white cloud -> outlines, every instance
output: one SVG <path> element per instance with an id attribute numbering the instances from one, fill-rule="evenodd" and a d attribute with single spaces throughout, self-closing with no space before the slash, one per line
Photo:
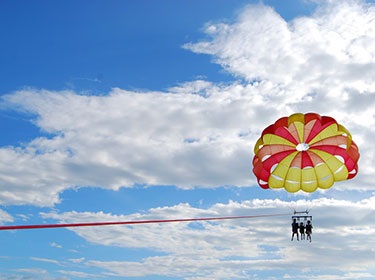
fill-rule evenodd
<path id="1" fill-rule="evenodd" d="M 48 271 L 44 269 L 34 268 L 21 268 L 16 270 L 19 272 L 24 273 L 37 274 L 41 275 L 49 273 L 48 272 Z"/>
<path id="2" fill-rule="evenodd" d="M 63 246 L 55 242 L 51 242 L 50 245 L 52 247 L 58 248 L 61 249 L 62 247 Z"/>
<path id="3" fill-rule="evenodd" d="M 252 180 L 249 168 L 251 148 L 249 137 L 249 123 L 254 112 L 247 111 L 246 105 L 250 102 L 245 96 L 247 88 L 239 85 L 233 85 L 219 91 L 216 86 L 206 88 L 206 92 L 213 95 L 207 98 L 195 94 L 150 92 L 136 93 L 115 89 L 110 95 L 103 97 L 80 96 L 69 92 L 60 93 L 44 91 L 39 92 L 27 91 L 18 92 L 7 97 L 8 101 L 20 105 L 38 116 L 37 123 L 43 130 L 58 134 L 51 139 L 39 138 L 31 142 L 25 149 L 8 147 L 0 150 L 3 160 L 2 169 L 6 175 L 0 177 L 4 191 L 0 196 L 5 203 L 57 203 L 57 193 L 70 186 L 97 186 L 109 188 L 117 188 L 121 186 L 130 186 L 136 183 L 175 185 L 186 188 L 198 185 L 209 186 L 224 184 L 251 184 Z"/>
<path id="4" fill-rule="evenodd" d="M 7 222 L 13 222 L 14 220 L 14 218 L 8 213 L 3 210 L 0 209 L 0 222 L 1 224 Z"/>
<path id="5" fill-rule="evenodd" d="M 57 277 L 53 277 L 48 275 L 47 271 L 46 271 L 42 269 L 29 269 L 25 268 L 27 269 L 14 270 L 17 272 L 14 274 L 0 274 L 0 278 L 3 280 L 26 280 L 24 279 L 33 280 L 70 280 L 64 276 Z"/>
<path id="6" fill-rule="evenodd" d="M 59 265 L 60 265 L 62 264 L 58 261 L 54 259 L 41 258 L 37 257 L 30 257 L 31 260 L 41 262 L 49 263 Z"/>
<path id="7" fill-rule="evenodd" d="M 73 263 L 81 263 L 86 259 L 82 257 L 83 258 L 79 258 L 69 259 L 69 261 L 71 261 Z"/>
<path id="8" fill-rule="evenodd" d="M 296 18 L 292 22 L 287 22 L 271 8 L 266 6 L 250 6 L 242 12 L 237 21 L 232 24 L 213 24 L 206 26 L 206 33 L 211 36 L 212 40 L 186 44 L 185 47 L 196 52 L 213 55 L 218 63 L 232 73 L 242 77 L 249 81 L 256 79 L 265 80 L 280 84 L 288 91 L 297 91 L 303 94 L 321 89 L 328 93 L 335 88 L 341 89 L 354 88 L 362 92 L 373 91 L 374 87 L 373 79 L 375 74 L 375 29 L 373 24 L 375 17 L 374 5 L 361 3 L 360 1 L 336 1 L 321 6 L 312 16 Z"/>
<path id="9" fill-rule="evenodd" d="M 67 275 L 71 277 L 87 279 L 94 279 L 103 278 L 99 276 L 95 274 L 92 274 L 78 271 L 64 270 L 59 270 L 58 272 L 64 275 Z M 102 277 L 104 278 L 106 277 Z"/>
<path id="10" fill-rule="evenodd" d="M 199 209 L 186 204 L 180 204 L 175 206 L 155 208 L 143 213 L 137 213 L 125 216 L 88 212 L 42 213 L 43 218 L 52 218 L 61 222 L 120 221 L 168 218 L 271 214 L 288 212 L 297 205 L 313 204 L 313 240 L 311 244 L 306 241 L 290 242 L 290 217 L 275 217 L 213 222 L 157 224 L 140 224 L 132 226 L 120 226 L 73 228 L 69 229 L 91 243 L 126 248 L 146 248 L 155 252 L 151 256 L 140 260 L 126 261 L 120 259 L 111 261 L 98 259 L 81 262 L 87 266 L 100 268 L 115 275 L 125 277 L 154 275 L 165 276 L 179 276 L 185 279 L 209 278 L 222 279 L 234 278 L 238 279 L 261 273 L 278 274 L 283 269 L 297 273 L 297 279 L 324 276 L 328 271 L 337 278 L 352 279 L 347 275 L 374 277 L 373 270 L 375 257 L 374 228 L 375 197 L 373 196 L 355 202 L 342 200 L 323 198 L 310 201 L 300 200 L 289 202 L 278 200 L 264 200 L 256 199 L 247 201 L 216 204 L 207 209 Z M 355 254 L 356 262 L 351 258 Z"/>

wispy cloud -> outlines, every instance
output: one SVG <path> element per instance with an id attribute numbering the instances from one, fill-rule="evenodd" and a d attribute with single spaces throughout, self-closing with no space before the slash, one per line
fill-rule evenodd
<path id="1" fill-rule="evenodd" d="M 15 221 L 14 220 L 14 218 L 8 213 L 3 210 L 0 209 L 0 223 L 11 222 Z"/>
<path id="2" fill-rule="evenodd" d="M 50 263 L 58 265 L 60 265 L 62 264 L 58 261 L 54 259 L 44 258 L 34 257 L 30 257 L 31 260 L 41 262 Z"/>
<path id="3" fill-rule="evenodd" d="M 106 278 L 105 276 L 101 276 L 96 274 L 87 273 L 78 271 L 66 270 L 59 270 L 58 272 L 62 274 L 62 275 L 66 275 L 72 277 L 80 278 L 85 279 L 91 279 Z"/>
<path id="4" fill-rule="evenodd" d="M 52 247 L 58 248 L 61 249 L 62 247 L 63 246 L 55 242 L 51 242 L 50 245 Z"/>

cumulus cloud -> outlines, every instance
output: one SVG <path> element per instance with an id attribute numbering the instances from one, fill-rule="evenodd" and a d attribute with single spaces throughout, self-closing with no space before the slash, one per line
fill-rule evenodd
<path id="1" fill-rule="evenodd" d="M 214 98 L 205 98 L 200 95 L 154 92 L 129 92 L 117 89 L 107 96 L 103 97 L 81 96 L 70 92 L 24 91 L 7 96 L 7 100 L 38 116 L 36 121 L 37 125 L 54 136 L 50 138 L 41 137 L 34 140 L 23 149 L 19 147 L 6 147 L 1 149 L 3 175 L 0 178 L 4 190 L 1 194 L 1 200 L 13 203 L 24 203 L 27 197 L 28 203 L 42 204 L 44 202 L 53 203 L 58 201 L 57 194 L 65 188 L 76 186 L 96 186 L 114 189 L 139 183 L 169 185 L 173 184 L 187 188 L 198 185 L 209 186 L 224 184 L 250 184 L 249 160 L 251 147 L 248 138 L 248 117 L 252 112 L 244 113 L 247 102 L 239 97 L 244 94 L 244 87 L 239 88 L 242 92 L 235 96 L 229 91 L 222 94 L 213 87 Z M 207 87 L 206 92 L 212 90 Z M 12 162 L 11 166 L 6 163 Z"/>
<path id="2" fill-rule="evenodd" d="M 241 13 L 236 22 L 232 24 L 208 24 L 205 30 L 207 34 L 211 36 L 212 40 L 186 44 L 184 47 L 195 52 L 213 55 L 216 61 L 230 72 L 250 81 L 257 80 L 266 80 L 278 83 L 289 90 L 297 90 L 302 93 L 322 89 L 327 93 L 334 88 L 355 88 L 363 92 L 373 90 L 375 50 L 374 6 L 356 1 L 335 1 L 322 6 L 311 16 L 296 18 L 288 23 L 270 7 L 264 6 L 250 6 Z"/>
<path id="3" fill-rule="evenodd" d="M 82 262 L 85 266 L 100 268 L 117 276 L 128 277 L 156 275 L 172 277 L 178 275 L 186 279 L 231 279 L 254 277 L 261 271 L 271 275 L 283 268 L 299 274 L 292 274 L 295 279 L 319 278 L 329 270 L 337 278 L 349 275 L 359 275 L 373 278 L 375 272 L 371 270 L 375 263 L 375 244 L 373 239 L 375 224 L 374 213 L 375 197 L 371 196 L 356 202 L 345 200 L 323 198 L 309 201 L 313 208 L 313 240 L 311 244 L 306 241 L 290 242 L 290 216 L 235 220 L 186 223 L 154 224 L 81 228 L 71 228 L 74 232 L 89 242 L 102 245 L 129 248 L 146 248 L 155 252 L 151 256 L 140 260 L 128 261 L 123 260 L 109 261 L 102 259 L 87 259 Z M 255 215 L 262 214 L 289 213 L 290 209 L 307 203 L 304 199 L 291 202 L 279 200 L 267 200 L 255 199 L 246 201 L 215 204 L 206 209 L 199 209 L 186 204 L 149 209 L 147 212 L 128 215 L 115 215 L 100 212 L 96 213 L 88 212 L 42 213 L 42 217 L 55 219 L 61 222 L 69 222 L 118 221 L 189 217 L 240 215 L 249 214 Z M 351 258 L 356 255 L 356 262 Z"/>
<path id="4" fill-rule="evenodd" d="M 162 92 L 146 91 L 128 91 L 116 88 L 104 96 L 89 96 L 70 91 L 55 91 L 32 89 L 24 89 L 2 97 L 2 107 L 15 109 L 34 115 L 34 124 L 50 136 L 37 138 L 23 146 L 0 147 L 0 203 L 5 204 L 32 204 L 42 206 L 50 206 L 59 202 L 59 194 L 68 188 L 91 186 L 113 189 L 140 184 L 153 185 L 173 185 L 183 188 L 228 186 L 252 186 L 256 184 L 251 171 L 252 149 L 263 128 L 274 122 L 277 118 L 297 112 L 315 112 L 333 117 L 350 130 L 361 151 L 360 171 L 355 184 L 350 181 L 342 184 L 343 189 L 374 190 L 373 182 L 375 149 L 371 143 L 375 131 L 374 96 L 375 90 L 374 5 L 355 1 L 347 2 L 334 1 L 326 3 L 311 16 L 301 17 L 287 22 L 271 8 L 263 6 L 248 6 L 233 23 L 208 24 L 205 31 L 211 36 L 210 40 L 186 44 L 185 48 L 198 53 L 209 54 L 239 80 L 230 84 L 217 84 L 200 80 L 183 83 Z"/>

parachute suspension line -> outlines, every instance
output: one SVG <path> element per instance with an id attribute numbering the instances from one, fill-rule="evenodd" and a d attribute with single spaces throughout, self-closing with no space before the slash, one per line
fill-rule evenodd
<path id="1" fill-rule="evenodd" d="M 98 222 L 76 223 L 47 224 L 23 225 L 18 225 L 0 226 L 0 230 L 16 230 L 33 229 L 56 228 L 81 227 L 105 226 L 114 225 L 130 225 L 139 224 L 162 223 L 185 222 L 205 221 L 224 220 L 244 219 L 261 218 L 281 216 L 290 216 L 290 213 L 286 214 L 272 214 L 258 215 L 236 216 L 213 217 L 193 218 L 171 219 L 147 220 L 120 221 L 106 222 Z"/>

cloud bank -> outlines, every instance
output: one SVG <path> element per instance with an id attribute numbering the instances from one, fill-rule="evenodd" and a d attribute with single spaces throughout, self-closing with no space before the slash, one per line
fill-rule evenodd
<path id="1" fill-rule="evenodd" d="M 289 217 L 275 217 L 213 222 L 158 224 L 127 226 L 117 226 L 82 228 L 70 229 L 90 243 L 116 247 L 149 249 L 154 252 L 151 256 L 142 259 L 130 261 L 126 260 L 107 261 L 103 259 L 85 260 L 81 263 L 88 267 L 103 269 L 103 273 L 111 273 L 115 276 L 127 277 L 148 276 L 154 275 L 175 277 L 177 275 L 184 279 L 257 279 L 279 274 L 281 270 L 287 270 L 293 279 L 321 279 L 323 273 L 331 272 L 333 278 L 354 279 L 358 278 L 369 279 L 375 276 L 373 269 L 375 256 L 373 235 L 375 222 L 374 216 L 375 196 L 354 202 L 327 198 L 316 199 L 308 202 L 313 208 L 314 215 L 319 218 L 313 221 L 314 226 L 311 245 L 305 240 L 290 242 Z M 153 208 L 144 213 L 137 213 L 129 215 L 113 215 L 100 212 L 96 213 L 88 212 L 42 213 L 42 218 L 51 218 L 63 223 L 106 221 L 119 221 L 185 217 L 227 216 L 232 215 L 289 213 L 291 208 L 306 206 L 307 200 L 288 202 L 277 200 L 267 200 L 255 199 L 246 201 L 214 204 L 207 209 L 194 208 L 188 204 L 181 204 L 170 207 Z M 261 271 L 263 276 L 258 278 Z"/>

